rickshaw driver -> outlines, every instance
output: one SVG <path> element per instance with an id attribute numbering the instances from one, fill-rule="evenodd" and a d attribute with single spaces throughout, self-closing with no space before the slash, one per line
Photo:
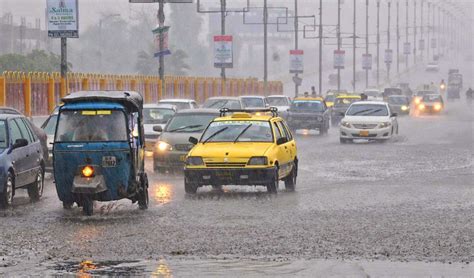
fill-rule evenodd
<path id="1" fill-rule="evenodd" d="M 107 133 L 104 129 L 107 125 L 102 117 L 94 118 L 96 117 L 87 117 L 81 122 L 79 127 L 75 131 L 74 137 L 74 141 L 106 141 L 110 138 Z"/>

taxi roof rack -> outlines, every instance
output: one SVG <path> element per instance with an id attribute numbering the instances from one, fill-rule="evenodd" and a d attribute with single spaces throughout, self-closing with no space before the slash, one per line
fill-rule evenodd
<path id="1" fill-rule="evenodd" d="M 240 112 L 247 113 L 258 113 L 256 112 L 265 113 L 271 112 L 272 113 L 272 117 L 278 117 L 278 111 L 277 107 L 270 107 L 268 108 L 264 108 L 258 109 L 260 108 L 255 109 L 251 108 L 245 109 L 237 109 L 221 108 L 220 111 L 220 117 L 223 117 L 227 115 L 225 114 L 232 113 Z"/>

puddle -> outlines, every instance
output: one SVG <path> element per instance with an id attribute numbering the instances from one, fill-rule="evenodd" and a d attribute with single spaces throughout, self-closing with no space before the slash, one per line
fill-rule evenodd
<path id="1" fill-rule="evenodd" d="M 126 276 L 143 276 L 147 271 L 146 265 L 142 262 L 138 261 L 107 261 L 95 262 L 91 260 L 85 260 L 81 262 L 61 262 L 54 265 L 50 270 L 54 271 L 53 276 L 60 276 L 62 277 L 67 276 L 84 278 L 88 277 L 107 276 L 119 277 Z"/>

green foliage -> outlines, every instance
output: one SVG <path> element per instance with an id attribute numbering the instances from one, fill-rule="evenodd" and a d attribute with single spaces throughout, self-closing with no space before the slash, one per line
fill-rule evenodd
<path id="1" fill-rule="evenodd" d="M 172 54 L 165 57 L 165 73 L 168 75 L 187 75 L 187 71 L 190 69 L 189 65 L 185 62 L 189 56 L 182 50 L 172 51 Z M 158 66 L 159 68 L 158 58 L 154 58 L 154 49 L 153 45 L 149 45 L 149 51 L 143 51 L 143 50 L 138 53 L 138 57 L 136 65 L 136 69 L 139 74 L 148 75 L 158 75 Z M 173 49 L 173 46 L 170 47 Z"/>
<path id="2" fill-rule="evenodd" d="M 47 53 L 42 50 L 33 50 L 32 52 L 26 55 L 14 54 L 8 54 L 0 56 L 0 72 L 7 71 L 41 72 L 52 72 L 60 70 L 60 65 L 61 61 L 60 56 L 56 55 L 53 53 Z M 68 68 L 72 68 L 72 66 L 69 62 Z"/>

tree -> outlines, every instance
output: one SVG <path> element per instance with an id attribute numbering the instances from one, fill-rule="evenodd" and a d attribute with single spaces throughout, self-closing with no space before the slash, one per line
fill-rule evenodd
<path id="1" fill-rule="evenodd" d="M 60 70 L 60 66 L 61 62 L 60 56 L 53 53 L 47 53 L 43 50 L 34 50 L 30 53 L 25 55 L 17 54 L 8 54 L 0 56 L 0 72 L 7 71 L 42 72 L 56 72 Z M 68 62 L 68 68 L 71 69 L 72 68 L 72 64 Z"/>
<path id="2" fill-rule="evenodd" d="M 151 43 L 147 52 L 143 50 L 138 52 L 136 65 L 135 68 L 139 74 L 148 75 L 158 75 L 158 59 L 154 57 L 154 47 Z M 171 51 L 173 53 L 165 58 L 165 70 L 166 74 L 173 75 L 187 75 L 187 71 L 190 69 L 189 65 L 185 62 L 188 57 L 186 53 L 182 50 Z"/>

